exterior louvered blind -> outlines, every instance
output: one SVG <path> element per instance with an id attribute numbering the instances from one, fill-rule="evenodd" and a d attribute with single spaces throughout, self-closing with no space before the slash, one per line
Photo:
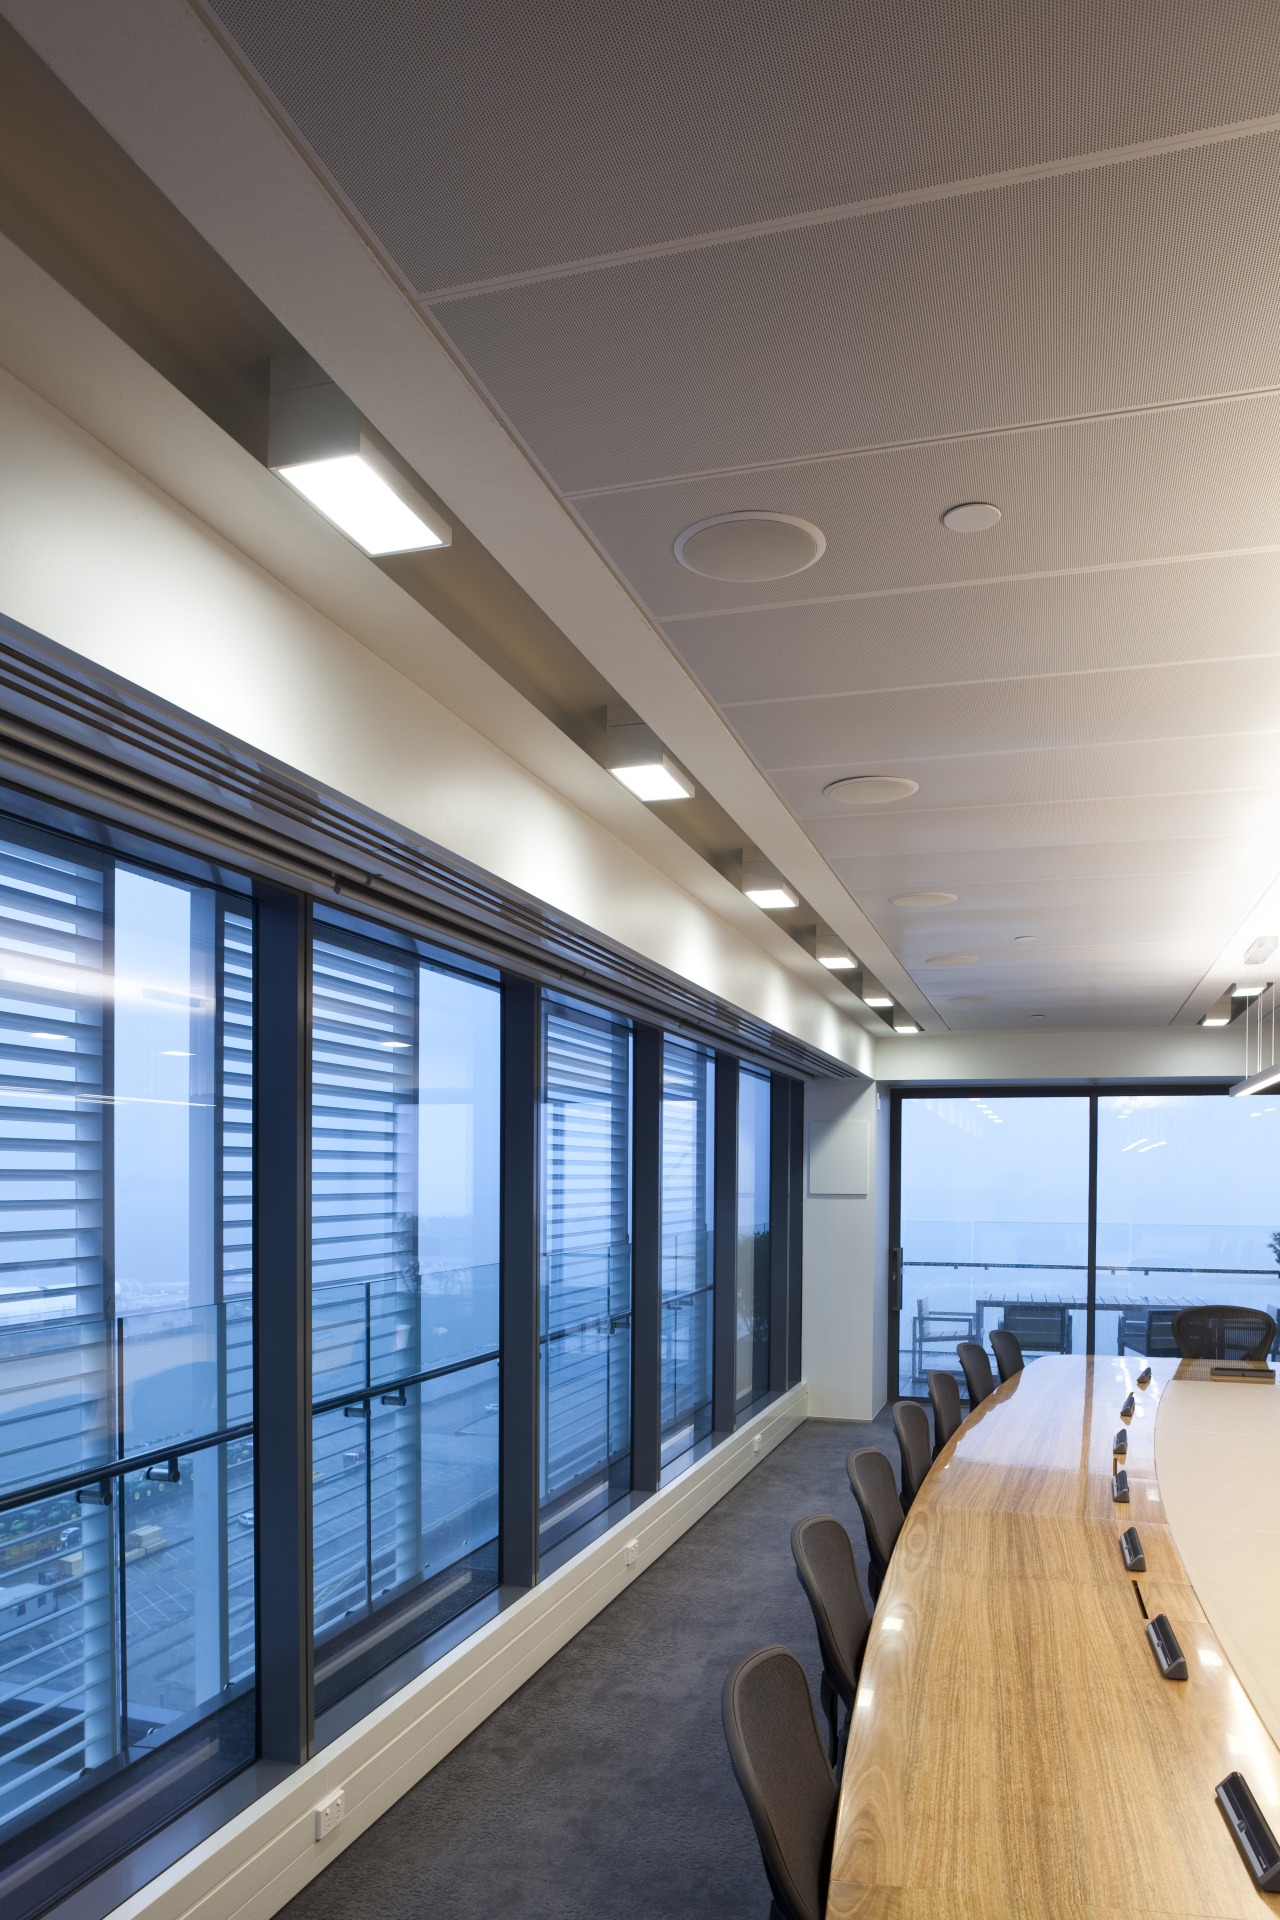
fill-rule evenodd
<path id="1" fill-rule="evenodd" d="M 542 1535 L 544 1548 L 624 1491 L 629 1476 L 631 1295 L 630 1198 L 630 1029 L 626 1021 L 549 997 L 543 1008 L 544 1194 L 540 1313 Z"/>
<path id="2" fill-rule="evenodd" d="M 664 1041 L 661 1125 L 661 1233 L 662 1237 L 661 1400 L 662 1453 L 664 1465 L 704 1437 L 711 1427 L 713 1337 L 713 1123 L 714 1057 L 706 1050 L 669 1037 Z"/>
<path id="3" fill-rule="evenodd" d="M 315 1634 L 326 1649 L 317 1661 L 317 1702 L 327 1706 L 400 1647 L 385 1610 L 395 1608 L 408 1645 L 496 1584 L 498 1398 L 497 1243 L 500 1007 L 494 988 L 447 974 L 381 943 L 337 933 L 316 938 L 313 951 L 312 1126 L 313 1531 Z M 375 1611 L 384 1616 L 376 1628 L 363 1625 Z"/>
<path id="4" fill-rule="evenodd" d="M 0 1494 L 9 1503 L 0 1514 L 0 1843 L 46 1808 L 187 1737 L 204 1740 L 210 1779 L 251 1757 L 255 1644 L 252 1515 L 252 919 L 216 892 L 118 862 L 93 848 L 6 821 L 0 832 Z M 150 1473 L 146 1457 L 169 1445 L 173 1453 Z"/>

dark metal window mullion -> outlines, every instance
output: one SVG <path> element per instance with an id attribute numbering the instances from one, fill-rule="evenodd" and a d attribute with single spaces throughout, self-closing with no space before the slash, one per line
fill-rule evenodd
<path id="1" fill-rule="evenodd" d="M 1089 1098 L 1087 1250 L 1086 1331 L 1086 1355 L 1093 1355 L 1095 1351 L 1096 1329 L 1097 1252 L 1099 1096 L 1093 1092 Z"/>
<path id="2" fill-rule="evenodd" d="M 540 1409 L 539 1165 L 541 1012 L 539 987 L 532 981 L 514 976 L 503 976 L 501 1087 L 500 1349 L 501 1353 L 499 1543 L 501 1584 L 509 1586 L 532 1587 L 538 1576 Z"/>
<path id="3" fill-rule="evenodd" d="M 790 1265 L 792 1252 L 790 1179 L 793 1081 L 786 1075 L 771 1074 L 770 1119 L 770 1277 L 768 1389 L 772 1393 L 782 1393 L 787 1387 L 788 1366 Z"/>
<path id="4" fill-rule="evenodd" d="M 715 1070 L 714 1237 L 713 1265 L 714 1285 L 713 1333 L 713 1431 L 722 1437 L 734 1429 L 736 1414 L 737 1213 L 737 1173 L 739 1062 L 732 1054 L 717 1053 Z"/>
<path id="5" fill-rule="evenodd" d="M 308 900 L 298 893 L 264 885 L 258 889 L 254 951 L 254 1362 L 258 1716 L 261 1757 L 288 1765 L 302 1764 L 314 1749 L 310 1239 L 311 914 Z"/>
<path id="6" fill-rule="evenodd" d="M 662 1293 L 661 1116 L 663 1089 L 663 1034 L 656 1028 L 638 1025 L 633 1029 L 633 1189 L 631 1341 L 632 1385 L 631 1483 L 636 1492 L 649 1493 L 658 1490 L 661 1469 L 661 1308 Z"/>

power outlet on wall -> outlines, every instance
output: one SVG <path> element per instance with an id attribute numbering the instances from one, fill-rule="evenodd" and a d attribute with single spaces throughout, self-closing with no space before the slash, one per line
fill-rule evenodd
<path id="1" fill-rule="evenodd" d="M 338 1789 L 314 1809 L 314 1840 L 319 1842 L 327 1838 L 341 1822 L 345 1813 L 345 1793 L 343 1789 Z"/>
<path id="2" fill-rule="evenodd" d="M 631 1567 L 638 1561 L 640 1549 L 638 1540 L 633 1540 L 626 1542 L 624 1564 Z"/>
<path id="3" fill-rule="evenodd" d="M 753 1453 L 760 1453 L 762 1446 L 762 1434 L 757 1432 L 753 1438 Z"/>

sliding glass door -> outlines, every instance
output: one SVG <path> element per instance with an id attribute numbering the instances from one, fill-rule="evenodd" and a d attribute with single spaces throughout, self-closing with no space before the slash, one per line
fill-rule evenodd
<path id="1" fill-rule="evenodd" d="M 955 1346 L 962 1339 L 984 1340 L 1000 1324 L 1016 1332 L 1026 1354 L 1086 1351 L 1173 1356 L 1172 1318 L 1182 1307 L 1213 1302 L 1259 1306 L 1280 1321 L 1280 1102 L 1270 1096 L 1231 1097 L 1226 1090 L 1136 1090 L 1120 1093 L 1034 1096 L 992 1093 L 899 1095 L 897 1111 L 898 1244 L 902 1255 L 902 1302 L 891 1361 L 891 1383 L 901 1395 L 922 1395 L 930 1368 L 957 1369 Z"/>
<path id="2" fill-rule="evenodd" d="M 902 1099 L 900 1113 L 900 1239 L 903 1279 L 893 1391 L 906 1396 L 924 1394 L 930 1369 L 960 1373 L 955 1351 L 959 1340 L 985 1341 L 992 1329 L 1005 1324 L 1017 1333 L 1027 1353 L 1084 1351 L 1088 1300 L 1089 1103 L 1086 1096 L 1024 1097 L 995 1094 Z"/>
<path id="3" fill-rule="evenodd" d="M 1236 1098 L 1188 1094 L 1134 1093 L 1098 1099 L 1098 1352 L 1174 1353 L 1171 1318 L 1183 1306 L 1217 1302 L 1258 1306 L 1280 1320 L 1280 1103 L 1270 1096 Z"/>

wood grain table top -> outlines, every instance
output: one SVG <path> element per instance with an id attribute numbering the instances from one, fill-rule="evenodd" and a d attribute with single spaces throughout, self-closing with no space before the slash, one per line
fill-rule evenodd
<path id="1" fill-rule="evenodd" d="M 1280 1754 L 1210 1627 L 1166 1522 L 1156 1470 L 1156 1412 L 1177 1363 L 1155 1361 L 1150 1387 L 1135 1387 L 1140 1361 L 1063 1356 L 1035 1361 L 972 1414 L 935 1464 L 903 1528 L 875 1613 L 852 1719 L 833 1853 L 827 1920 L 985 1920 L 985 1916 L 1246 1916 L 1280 1908 L 1280 1897 L 1258 1894 L 1214 1800 L 1215 1784 L 1240 1769 L 1272 1826 L 1280 1834 Z M 1186 1683 L 1162 1678 L 1145 1635 L 1144 1612 L 1167 1612 L 1188 1659 Z M 1118 1542 L 1127 1525 L 1138 1526 L 1149 1571 L 1128 1575 Z M 1112 1504 L 1114 1465 L 1127 1464 L 1131 1503 Z M 1113 1460 L 1113 1439 L 1123 1424 L 1129 1433 L 1126 1462 Z M 1130 1389 L 1137 1405 L 1127 1424 L 1119 1412 Z M 1214 1391 L 1246 1395 L 1263 1389 L 1226 1384 Z M 1254 1470 L 1274 1476 L 1280 1461 L 1261 1460 Z"/>

